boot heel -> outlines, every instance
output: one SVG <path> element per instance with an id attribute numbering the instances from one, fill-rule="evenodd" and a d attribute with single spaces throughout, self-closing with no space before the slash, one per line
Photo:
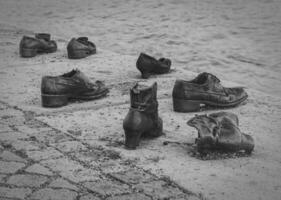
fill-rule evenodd
<path id="1" fill-rule="evenodd" d="M 249 135 L 245 134 L 242 134 L 241 149 L 244 149 L 247 154 L 251 154 L 254 148 L 254 142 L 253 138 Z"/>
<path id="2" fill-rule="evenodd" d="M 200 102 L 196 101 L 188 100 L 184 100 L 173 98 L 173 105 L 174 111 L 179 112 L 192 112 L 199 111 L 200 109 Z"/>
<path id="3" fill-rule="evenodd" d="M 133 131 L 131 131 L 125 130 L 125 147 L 128 149 L 132 150 L 137 149 L 135 148 L 139 145 L 141 134 L 141 132 Z"/>
<path id="4" fill-rule="evenodd" d="M 23 57 L 27 57 L 25 58 L 32 57 L 33 57 L 37 55 L 37 49 L 32 49 L 24 48 L 20 48 L 20 55 Z"/>
<path id="5" fill-rule="evenodd" d="M 68 99 L 67 95 L 51 95 L 43 94 L 41 95 L 42 101 L 42 106 L 45 107 L 59 107 L 67 105 L 68 101 Z"/>
<path id="6" fill-rule="evenodd" d="M 147 72 L 143 72 L 145 73 L 141 73 L 143 74 L 141 75 L 143 79 L 148 79 L 150 75 L 151 74 Z"/>

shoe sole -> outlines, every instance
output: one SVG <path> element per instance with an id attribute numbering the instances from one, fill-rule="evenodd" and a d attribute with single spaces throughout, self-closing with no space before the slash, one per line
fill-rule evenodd
<path id="1" fill-rule="evenodd" d="M 181 99 L 173 98 L 173 105 L 174 111 L 179 112 L 193 112 L 200 111 L 201 105 L 203 104 L 209 106 L 218 107 L 222 108 L 233 107 L 241 103 L 246 100 L 248 96 L 245 97 L 235 102 L 230 103 L 226 104 L 221 104 L 213 102 L 208 101 L 196 100 L 185 100 Z"/>
<path id="2" fill-rule="evenodd" d="M 21 57 L 27 58 L 34 57 L 38 54 L 45 53 L 52 53 L 56 51 L 58 49 L 56 48 L 55 48 L 47 50 L 40 50 L 36 48 L 35 49 L 25 48 L 20 48 L 20 53 Z"/>
<path id="3" fill-rule="evenodd" d="M 99 94 L 91 96 L 76 96 L 74 97 L 70 95 L 57 95 L 41 94 L 42 104 L 43 107 L 54 108 L 61 107 L 67 105 L 69 101 L 74 100 L 81 100 L 88 101 L 98 99 L 104 97 L 108 92 L 108 90 L 105 91 Z"/>
<path id="4" fill-rule="evenodd" d="M 68 51 L 68 58 L 71 59 L 79 59 L 87 57 L 93 54 L 95 54 L 95 52 L 92 53 L 88 50 L 73 50 L 75 51 L 71 50 L 73 51 Z"/>

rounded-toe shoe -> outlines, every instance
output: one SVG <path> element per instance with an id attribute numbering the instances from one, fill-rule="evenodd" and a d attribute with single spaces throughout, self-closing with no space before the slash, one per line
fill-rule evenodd
<path id="1" fill-rule="evenodd" d="M 93 42 L 89 41 L 87 37 L 80 37 L 78 38 L 72 38 L 68 44 L 67 46 L 68 58 L 73 59 L 79 59 L 84 58 L 88 56 L 92 55 L 96 53 L 96 46 Z"/>
<path id="2" fill-rule="evenodd" d="M 36 36 L 35 37 L 23 36 L 23 37 L 20 42 L 19 49 L 21 57 L 27 57 L 25 58 L 37 56 L 37 54 L 48 53 L 52 53 L 56 51 L 57 49 L 57 45 L 55 41 L 54 40 L 50 40 L 51 36 L 50 34 L 46 33 L 38 33 L 34 35 Z"/>
<path id="3" fill-rule="evenodd" d="M 69 72 L 59 76 L 43 76 L 41 84 L 41 91 L 42 103 L 43 107 L 60 107 L 65 105 L 71 100 L 83 100 L 87 101 L 101 98 L 105 96 L 109 91 L 107 87 L 101 81 L 97 81 L 93 83 L 79 70 L 73 70 Z"/>
<path id="4" fill-rule="evenodd" d="M 158 60 L 144 53 L 141 53 L 138 58 L 136 64 L 137 69 L 141 72 L 142 76 L 142 78 L 146 79 L 147 78 L 152 74 L 162 74 L 167 73 L 171 70 L 170 69 L 172 63 L 170 59 L 165 58 L 161 58 Z"/>
<path id="5" fill-rule="evenodd" d="M 173 90 L 172 94 L 173 98 L 173 103 L 174 111 L 179 112 L 192 112 L 199 111 L 202 105 L 204 105 L 223 108 L 236 106 L 245 101 L 248 96 L 246 92 L 243 87 L 226 88 L 222 86 L 219 79 L 215 76 L 209 73 L 204 72 L 199 74 L 196 78 L 190 81 L 180 80 L 176 80 Z"/>

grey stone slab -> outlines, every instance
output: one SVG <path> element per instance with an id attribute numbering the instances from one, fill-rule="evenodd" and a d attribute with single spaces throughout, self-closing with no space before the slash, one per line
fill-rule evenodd
<path id="1" fill-rule="evenodd" d="M 11 127 L 7 124 L 1 124 L 0 122 L 0 133 L 11 132 L 13 131 Z"/>
<path id="2" fill-rule="evenodd" d="M 109 196 L 126 193 L 130 192 L 130 190 L 128 186 L 119 182 L 105 179 L 106 180 L 101 180 L 93 182 L 87 182 L 83 183 L 83 187 L 84 186 L 90 190 L 99 194 L 103 196 Z"/>
<path id="3" fill-rule="evenodd" d="M 59 178 L 51 182 L 48 186 L 48 187 L 55 188 L 63 188 L 71 190 L 77 191 L 80 189 L 78 188 L 74 185 L 63 179 Z"/>
<path id="4" fill-rule="evenodd" d="M 61 176 L 74 182 L 81 182 L 94 180 L 98 180 L 99 178 L 99 172 L 92 169 L 89 169 L 84 167 L 79 163 L 75 161 L 70 160 L 66 158 L 57 158 L 59 159 L 48 160 L 42 161 L 41 164 L 50 168 L 54 171 L 60 174 Z"/>
<path id="5" fill-rule="evenodd" d="M 10 161 L 21 162 L 25 163 L 28 162 L 24 159 L 9 151 L 3 151 L 0 155 L 0 159 L 4 160 L 5 161 Z"/>
<path id="6" fill-rule="evenodd" d="M 50 170 L 43 166 L 39 164 L 34 164 L 25 169 L 26 172 L 39 174 L 42 175 L 52 176 L 53 174 Z"/>
<path id="7" fill-rule="evenodd" d="M 6 179 L 7 175 L 1 174 L 0 175 L 0 183 L 4 183 L 5 181 L 5 177 Z"/>
<path id="8" fill-rule="evenodd" d="M 66 153 L 73 152 L 77 152 L 87 150 L 87 147 L 82 144 L 81 142 L 77 141 L 64 141 L 66 142 L 62 142 L 55 144 L 51 145 L 53 146 L 60 150 L 61 151 Z"/>
<path id="9" fill-rule="evenodd" d="M 50 130 L 46 131 L 37 131 L 32 134 L 29 134 L 33 137 L 38 141 L 46 144 L 50 144 L 62 142 L 68 141 L 72 140 L 72 138 L 63 133 L 53 130 Z"/>
<path id="10" fill-rule="evenodd" d="M 170 186 L 166 182 L 162 181 L 152 181 L 154 182 L 145 183 L 141 183 L 135 186 L 135 188 L 139 191 L 143 192 L 148 195 L 158 199 L 160 200 L 169 199 L 172 197 L 183 195 L 183 191 L 182 193 L 178 188 Z"/>
<path id="11" fill-rule="evenodd" d="M 29 136 L 28 135 L 24 133 L 18 132 L 12 131 L 14 132 L 6 132 L 0 133 L 1 137 L 1 141 L 5 143 L 11 143 L 17 141 L 21 139 L 28 139 Z"/>
<path id="12" fill-rule="evenodd" d="M 38 161 L 42 160 L 58 158 L 58 157 L 62 157 L 63 155 L 62 153 L 58 151 L 51 147 L 49 147 L 42 149 L 38 150 L 28 151 L 27 152 L 28 157 L 34 160 Z"/>
<path id="13" fill-rule="evenodd" d="M 89 194 L 81 196 L 79 200 L 100 200 L 100 198 L 91 194 Z"/>
<path id="14" fill-rule="evenodd" d="M 4 187 L 0 187 L 0 197 L 15 198 L 19 199 L 23 199 L 27 196 L 32 192 L 32 190 L 27 188 L 12 188 Z"/>
<path id="15" fill-rule="evenodd" d="M 3 161 L 0 160 L 0 173 L 8 174 L 17 172 L 17 171 L 21 169 L 26 165 L 23 163 L 15 162 L 11 162 Z"/>
<path id="16" fill-rule="evenodd" d="M 30 200 L 76 200 L 77 194 L 76 192 L 65 189 L 59 189 L 43 188 L 45 189 L 41 189 L 35 192 L 30 196 Z"/>
<path id="17" fill-rule="evenodd" d="M 18 174 L 10 177 L 9 178 L 7 181 L 8 184 L 25 187 L 39 187 L 48 181 L 48 178 L 44 176 L 40 175 L 28 174 Z"/>
<path id="18" fill-rule="evenodd" d="M 45 146 L 42 144 L 37 143 L 39 142 L 24 140 L 17 140 L 12 142 L 11 141 L 11 145 L 18 151 L 26 152 L 34 150 L 38 150 L 42 148 L 43 147 Z M 29 139 L 29 137 L 24 138 L 27 139 Z"/>
<path id="19" fill-rule="evenodd" d="M 111 173 L 110 175 L 119 180 L 126 183 L 131 184 L 137 184 L 143 182 L 147 182 L 152 181 L 156 178 L 151 175 L 138 169 L 137 169 L 132 168 L 128 170 L 115 173 Z"/>
<path id="20" fill-rule="evenodd" d="M 128 194 L 117 196 L 110 197 L 105 200 L 151 200 L 151 198 L 141 193 L 131 193 L 133 194 Z"/>

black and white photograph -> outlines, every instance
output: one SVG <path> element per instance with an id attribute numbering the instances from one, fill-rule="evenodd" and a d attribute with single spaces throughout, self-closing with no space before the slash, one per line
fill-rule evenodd
<path id="1" fill-rule="evenodd" d="M 0 0 L 0 200 L 281 200 L 281 0 Z"/>

